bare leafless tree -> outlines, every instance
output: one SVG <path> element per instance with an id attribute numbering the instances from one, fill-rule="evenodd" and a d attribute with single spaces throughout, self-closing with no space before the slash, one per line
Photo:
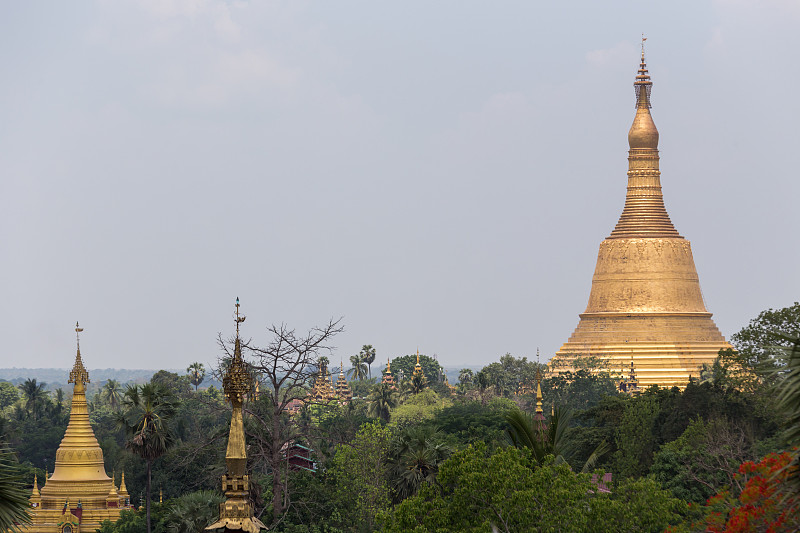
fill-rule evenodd
<path id="1" fill-rule="evenodd" d="M 259 400 L 248 404 L 245 410 L 249 415 L 249 424 L 254 428 L 247 434 L 252 437 L 248 443 L 252 456 L 266 462 L 272 476 L 272 504 L 274 521 L 278 521 L 286 511 L 291 503 L 286 476 L 288 450 L 294 441 L 302 435 L 301 426 L 293 421 L 286 413 L 287 407 L 296 400 L 307 401 L 308 387 L 318 370 L 321 354 L 331 352 L 334 347 L 330 344 L 334 336 L 344 330 L 340 319 L 332 319 L 325 326 L 313 328 L 305 333 L 300 333 L 284 324 L 267 327 L 270 340 L 265 346 L 258 346 L 252 340 L 243 344 L 251 370 L 260 383 Z M 224 365 L 232 350 L 230 342 L 220 342 L 227 355 L 220 362 L 220 367 Z"/>

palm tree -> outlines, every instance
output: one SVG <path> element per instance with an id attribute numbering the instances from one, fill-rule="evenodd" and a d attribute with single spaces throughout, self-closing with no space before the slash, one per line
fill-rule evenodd
<path id="1" fill-rule="evenodd" d="M 779 359 L 781 363 L 777 369 L 767 368 L 763 373 L 781 376 L 781 380 L 776 382 L 775 388 L 778 409 L 783 413 L 786 418 L 784 438 L 791 448 L 792 461 L 790 463 L 790 484 L 786 491 L 789 496 L 788 501 L 800 506 L 800 453 L 800 391 L 800 334 L 777 334 L 776 336 L 791 345 L 789 346 L 776 347 L 779 352 Z"/>
<path id="2" fill-rule="evenodd" d="M 28 510 L 30 510 L 29 493 L 24 487 L 12 450 L 4 445 L 0 445 L 0 531 L 20 531 L 19 525 L 29 524 L 31 520 Z"/>
<path id="3" fill-rule="evenodd" d="M 360 380 L 364 380 L 367 376 L 367 366 L 361 357 L 361 353 L 350 357 L 352 368 L 347 371 L 351 379 Z"/>
<path id="4" fill-rule="evenodd" d="M 412 394 L 417 394 L 423 391 L 428 385 L 427 380 L 424 375 L 413 375 L 410 381 L 410 386 Z"/>
<path id="5" fill-rule="evenodd" d="M 117 380 L 109 379 L 106 382 L 103 388 L 102 394 L 113 410 L 117 410 L 120 403 L 121 397 L 120 391 L 121 387 Z"/>
<path id="6" fill-rule="evenodd" d="M 19 386 L 25 403 L 25 409 L 36 419 L 42 408 L 49 396 L 45 388 L 47 384 L 43 383 L 37 383 L 37 379 L 27 379 L 24 383 Z"/>
<path id="7" fill-rule="evenodd" d="M 177 409 L 178 401 L 168 388 L 159 384 L 148 383 L 143 385 L 126 387 L 122 401 L 123 411 L 115 414 L 118 426 L 125 431 L 127 439 L 125 445 L 128 450 L 145 460 L 147 476 L 146 489 L 146 512 L 147 532 L 151 533 L 151 475 L 153 461 L 164 454 L 176 442 L 168 421 Z"/>
<path id="8" fill-rule="evenodd" d="M 55 414 L 56 416 L 60 416 L 64 411 L 64 390 L 60 387 L 55 390 L 55 401 L 51 405 L 51 413 Z"/>
<path id="9" fill-rule="evenodd" d="M 204 490 L 183 495 L 171 502 L 167 514 L 167 532 L 172 533 L 202 533 L 208 525 L 214 522 L 219 513 L 219 505 L 225 500 L 222 495 L 214 491 Z"/>
<path id="10" fill-rule="evenodd" d="M 574 461 L 575 443 L 570 437 L 569 427 L 572 416 L 571 411 L 567 409 L 555 408 L 553 414 L 547 422 L 534 420 L 528 415 L 519 410 L 510 411 L 505 417 L 510 426 L 507 430 L 507 434 L 512 444 L 518 448 L 530 448 L 537 463 L 542 464 L 547 456 L 551 455 L 555 457 L 557 463 Z M 609 444 L 603 440 L 589 457 L 581 469 L 582 473 L 590 471 L 599 459 L 610 450 Z"/>
<path id="11" fill-rule="evenodd" d="M 205 369 L 203 364 L 198 362 L 194 362 L 187 368 L 187 372 L 189 376 L 189 380 L 191 384 L 195 386 L 195 390 L 197 391 L 199 386 L 204 380 L 205 373 Z"/>
<path id="12" fill-rule="evenodd" d="M 459 371 L 458 379 L 460 384 L 468 385 L 472 383 L 474 375 L 472 369 L 464 368 Z"/>
<path id="13" fill-rule="evenodd" d="M 440 464 L 450 456 L 452 450 L 444 443 L 444 434 L 436 428 L 429 426 L 409 426 L 402 430 L 393 443 L 389 454 L 390 471 L 393 478 L 394 495 L 397 502 L 412 496 L 419 490 L 423 483 L 434 483 Z"/>
<path id="14" fill-rule="evenodd" d="M 398 402 L 398 394 L 395 389 L 386 384 L 378 384 L 368 398 L 368 414 L 373 417 L 380 418 L 385 422 L 389 421 L 391 409 L 397 406 Z"/>
<path id="15" fill-rule="evenodd" d="M 359 354 L 361 360 L 368 365 L 369 373 L 369 378 L 371 378 L 371 365 L 375 360 L 376 356 L 376 352 L 375 348 L 371 345 L 363 345 L 360 353 Z"/>

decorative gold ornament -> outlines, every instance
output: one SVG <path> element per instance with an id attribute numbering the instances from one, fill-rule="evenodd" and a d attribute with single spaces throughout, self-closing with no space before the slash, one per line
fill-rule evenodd
<path id="1" fill-rule="evenodd" d="M 391 359 L 387 358 L 387 368 L 382 377 L 381 383 L 389 386 L 393 388 L 395 387 L 394 377 L 391 371 L 390 360 Z"/>
<path id="2" fill-rule="evenodd" d="M 107 476 L 104 466 L 103 454 L 91 427 L 85 393 L 85 384 L 90 382 L 89 375 L 82 362 L 79 343 L 79 334 L 84 330 L 76 322 L 76 356 L 74 365 L 69 375 L 69 383 L 73 383 L 73 394 L 69 422 L 64 436 L 56 453 L 55 468 L 51 476 L 46 477 L 44 486 L 38 491 L 35 486 L 31 496 L 31 508 L 32 523 L 21 530 L 30 533 L 61 533 L 69 528 L 74 533 L 81 531 L 95 531 L 103 520 L 117 521 L 120 510 L 120 499 L 112 496 L 116 491 L 113 480 Z M 74 508 L 69 501 L 78 501 Z"/>
<path id="3" fill-rule="evenodd" d="M 227 473 L 222 476 L 222 486 L 226 499 L 220 506 L 220 519 L 205 530 L 223 529 L 227 531 L 245 531 L 249 533 L 257 533 L 266 527 L 254 514 L 249 499 L 250 491 L 249 476 L 246 472 L 246 463 L 247 459 L 242 411 L 242 404 L 245 394 L 251 389 L 252 379 L 242 358 L 239 325 L 247 318 L 239 315 L 239 300 L 237 296 L 235 314 L 236 334 L 233 358 L 223 379 L 223 389 L 232 406 L 232 414 L 226 458 Z"/>

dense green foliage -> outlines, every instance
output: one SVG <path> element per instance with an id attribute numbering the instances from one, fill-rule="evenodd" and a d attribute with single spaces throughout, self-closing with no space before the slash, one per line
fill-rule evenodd
<path id="1" fill-rule="evenodd" d="M 351 358 L 361 379 L 350 383 L 356 398 L 349 403 L 307 404 L 295 416 L 274 408 L 282 396 L 262 383 L 261 394 L 244 404 L 254 511 L 276 532 L 405 531 L 539 531 L 677 531 L 734 531 L 743 520 L 760 520 L 776 531 L 791 531 L 795 524 L 777 501 L 795 506 L 800 485 L 793 476 L 800 442 L 800 349 L 797 342 L 800 306 L 763 312 L 731 340 L 739 351 L 726 351 L 682 390 L 652 388 L 632 396 L 618 393 L 619 370 L 587 357 L 574 372 L 558 375 L 536 362 L 506 354 L 477 372 L 463 370 L 454 391 L 439 380 L 438 362 L 421 354 L 420 361 L 430 381 L 420 388 L 411 381 L 416 354 L 392 360 L 395 386 L 380 385 L 380 366 L 369 380 L 375 349 L 367 345 Z M 154 494 L 163 489 L 164 504 L 152 503 L 151 524 L 153 531 L 200 531 L 217 516 L 230 412 L 218 388 L 199 389 L 200 368 L 189 364 L 187 376 L 160 370 L 145 387 L 128 388 L 113 378 L 95 384 L 90 399 L 90 416 L 109 471 L 123 472 L 135 506 L 145 505 L 149 469 Z M 0 382 L 0 434 L 20 458 L 8 463 L 29 487 L 35 473 L 42 481 L 45 470 L 52 471 L 54 455 L 68 422 L 70 398 L 31 378 L 16 385 Z M 156 408 L 163 397 L 162 428 L 152 426 L 154 437 L 167 428 L 152 450 L 137 455 L 146 439 L 135 440 L 149 407 Z M 146 512 L 131 510 L 100 530 L 104 533 L 142 533 L 147 530 Z M 276 446 L 275 434 L 307 451 L 307 468 L 290 467 L 283 444 Z M 544 396 L 544 421 L 532 419 L 537 372 Z M 598 482 L 604 472 L 612 473 L 612 482 Z M 302 396 L 312 384 L 300 382 Z M 277 500 L 274 480 L 280 478 Z"/>
<path id="2" fill-rule="evenodd" d="M 28 512 L 29 506 L 28 498 L 29 494 L 25 489 L 21 473 L 12 451 L 0 442 L 0 531 L 16 531 L 16 525 L 28 523 L 30 519 Z"/>

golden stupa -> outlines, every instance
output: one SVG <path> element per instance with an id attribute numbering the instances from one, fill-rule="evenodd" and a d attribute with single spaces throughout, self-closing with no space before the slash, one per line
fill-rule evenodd
<path id="1" fill-rule="evenodd" d="M 251 388 L 253 380 L 242 357 L 239 326 L 247 318 L 239 314 L 239 300 L 237 297 L 235 306 L 236 334 L 233 358 L 223 379 L 223 390 L 232 407 L 232 413 L 226 457 L 226 474 L 222 476 L 222 489 L 227 499 L 220 505 L 219 520 L 205 529 L 216 530 L 256 533 L 267 528 L 254 514 L 250 499 L 250 478 L 246 470 L 247 459 L 242 409 L 243 402 Z"/>
<path id="2" fill-rule="evenodd" d="M 730 347 L 712 320 L 703 299 L 689 241 L 679 235 L 666 212 L 661 191 L 658 146 L 659 135 L 650 113 L 650 94 L 652 85 L 642 49 L 641 64 L 634 84 L 636 95 L 636 114 L 628 135 L 630 148 L 627 193 L 623 211 L 615 228 L 600 246 L 588 304 L 573 334 L 552 359 L 559 370 L 570 370 L 576 357 L 593 356 L 608 362 L 611 368 L 619 368 L 621 363 L 632 361 L 639 372 L 639 386 L 684 387 L 692 374 L 698 375 L 702 364 L 712 364 L 720 349 Z"/>
<path id="3" fill-rule="evenodd" d="M 32 523 L 21 530 L 30 533 L 71 533 L 94 532 L 103 520 L 117 521 L 121 509 L 126 506 L 129 500 L 122 500 L 113 480 L 106 475 L 103 454 L 91 427 L 85 393 L 85 383 L 89 383 L 89 376 L 82 362 L 78 337 L 77 355 L 73 368 L 69 375 L 69 382 L 74 384 L 69 423 L 56 455 L 54 471 L 39 492 L 35 481 L 31 497 Z M 76 324 L 76 334 L 84 330 Z"/>

